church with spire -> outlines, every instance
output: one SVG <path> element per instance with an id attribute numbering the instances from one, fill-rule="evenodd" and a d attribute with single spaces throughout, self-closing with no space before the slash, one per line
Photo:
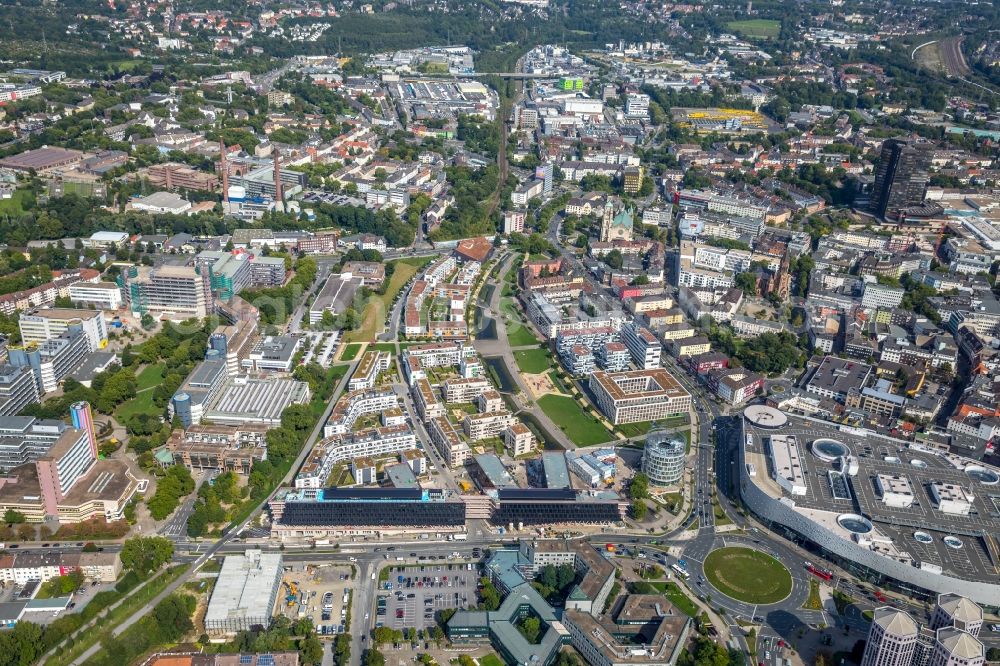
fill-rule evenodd
<path id="1" fill-rule="evenodd" d="M 634 220 L 632 210 L 623 208 L 616 215 L 613 202 L 609 199 L 605 205 L 603 213 L 600 237 L 600 242 L 627 241 L 632 241 Z"/>

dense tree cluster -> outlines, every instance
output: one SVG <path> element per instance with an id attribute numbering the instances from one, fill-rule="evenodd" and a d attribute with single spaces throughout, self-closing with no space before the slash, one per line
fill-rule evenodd
<path id="1" fill-rule="evenodd" d="M 155 520 L 162 520 L 175 511 L 181 498 L 189 494 L 194 490 L 195 483 L 187 467 L 176 465 L 169 468 L 164 476 L 158 480 L 155 494 L 146 502 L 151 515 Z"/>
<path id="2" fill-rule="evenodd" d="M 173 544 L 170 540 L 162 537 L 133 537 L 124 542 L 120 555 L 123 568 L 127 571 L 135 572 L 139 577 L 145 577 L 171 559 L 174 551 Z"/>
<path id="3" fill-rule="evenodd" d="M 204 536 L 209 526 L 225 522 L 230 516 L 230 512 L 225 509 L 223 505 L 232 507 L 249 494 L 249 488 L 245 487 L 241 489 L 238 484 L 236 472 L 228 471 L 215 478 L 211 484 L 205 483 L 198 489 L 198 497 L 193 510 L 187 521 L 187 534 L 194 538 Z"/>
<path id="4" fill-rule="evenodd" d="M 499 592 L 488 577 L 481 577 L 479 584 L 479 597 L 480 599 L 479 608 L 483 610 L 491 611 L 499 609 L 501 601 L 501 597 Z"/>
<path id="5" fill-rule="evenodd" d="M 573 565 L 546 565 L 539 570 L 531 584 L 539 593 L 551 603 L 560 604 L 566 599 L 577 579 L 577 573 Z"/>
<path id="6" fill-rule="evenodd" d="M 337 227 L 356 233 L 369 233 L 385 237 L 387 245 L 394 247 L 403 247 L 412 244 L 416 231 L 416 226 L 401 218 L 390 208 L 384 208 L 376 212 L 363 207 L 320 203 L 315 207 L 316 219 L 316 228 Z"/>
<path id="7" fill-rule="evenodd" d="M 269 627 L 239 632 L 231 643 L 212 644 L 211 649 L 218 652 L 267 653 L 298 650 L 300 662 L 308 666 L 314 666 L 321 663 L 323 648 L 315 633 L 315 629 L 310 618 L 303 618 L 295 621 L 280 615 L 274 618 Z M 335 652 L 340 649 L 341 642 L 338 637 Z M 341 634 L 348 638 L 348 651 L 350 634 Z"/>
<path id="8" fill-rule="evenodd" d="M 498 123 L 487 121 L 480 116 L 459 115 L 457 123 L 456 138 L 465 142 L 466 150 L 496 159 L 499 150 L 500 140 L 500 129 Z"/>
<path id="9" fill-rule="evenodd" d="M 440 227 L 430 233 L 431 240 L 444 240 L 482 235 L 493 236 L 497 229 L 497 222 L 494 215 L 489 214 L 489 201 L 495 194 L 499 181 L 499 171 L 495 163 L 477 170 L 459 166 L 446 168 L 446 174 L 456 201 L 448 210 Z"/>
<path id="10" fill-rule="evenodd" d="M 678 660 L 678 666 L 744 666 L 747 657 L 737 649 L 728 649 L 706 636 L 697 636 L 689 648 L 685 649 Z"/>
<path id="11" fill-rule="evenodd" d="M 755 338 L 743 339 L 736 337 L 730 329 L 713 326 L 709 334 L 713 346 L 729 356 L 736 359 L 745 367 L 755 372 L 773 376 L 778 375 L 793 367 L 803 367 L 806 359 L 796 336 L 786 330 L 779 333 L 766 332 Z"/>
<path id="12" fill-rule="evenodd" d="M 153 647 L 176 643 L 195 628 L 192 619 L 198 601 L 191 595 L 174 593 L 168 596 L 158 603 L 151 612 L 116 637 L 108 637 L 101 641 L 101 650 L 87 661 L 96 666 L 114 666 L 130 663 Z"/>
<path id="13" fill-rule="evenodd" d="M 932 287 L 912 278 L 908 274 L 903 276 L 900 282 L 905 291 L 900 308 L 923 315 L 936 324 L 941 324 L 941 315 L 928 299 L 938 294 L 937 290 Z"/>

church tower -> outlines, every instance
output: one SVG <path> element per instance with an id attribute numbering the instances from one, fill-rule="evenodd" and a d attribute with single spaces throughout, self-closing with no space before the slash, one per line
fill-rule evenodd
<path id="1" fill-rule="evenodd" d="M 611 239 L 611 233 L 614 215 L 614 208 L 613 203 L 609 197 L 604 208 L 603 213 L 600 237 L 600 242 L 609 242 Z"/>

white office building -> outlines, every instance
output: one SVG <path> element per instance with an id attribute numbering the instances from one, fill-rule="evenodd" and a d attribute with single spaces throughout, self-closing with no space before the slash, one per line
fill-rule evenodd
<path id="1" fill-rule="evenodd" d="M 111 310 L 117 310 L 122 306 L 123 300 L 120 288 L 113 282 L 99 282 L 95 283 L 82 281 L 69 286 L 69 297 L 74 305 L 83 306 L 92 306 L 98 309 Z"/>
<path id="2" fill-rule="evenodd" d="M 22 314 L 18 320 L 23 343 L 36 343 L 54 339 L 66 332 L 73 325 L 79 325 L 87 340 L 87 349 L 92 352 L 105 347 L 108 340 L 108 333 L 103 314 L 99 311 L 79 309 L 53 308 L 38 308 Z"/>

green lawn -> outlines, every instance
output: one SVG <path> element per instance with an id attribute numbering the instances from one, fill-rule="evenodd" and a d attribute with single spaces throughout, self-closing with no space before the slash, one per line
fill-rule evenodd
<path id="1" fill-rule="evenodd" d="M 431 258 L 419 258 L 415 257 L 393 261 L 395 269 L 384 294 L 374 296 L 370 302 L 365 306 L 362 317 L 362 325 L 359 329 L 346 332 L 344 336 L 344 342 L 367 341 L 373 341 L 381 330 L 394 298 L 402 288 L 419 270 L 423 266 L 430 262 Z"/>
<path id="2" fill-rule="evenodd" d="M 13 216 L 22 214 L 26 211 L 24 203 L 30 199 L 31 195 L 30 190 L 16 190 L 10 199 L 0 199 L 0 214 L 9 215 Z"/>
<path id="3" fill-rule="evenodd" d="M 163 364 L 156 364 L 145 367 L 137 377 L 137 391 L 143 391 L 147 389 L 153 388 L 158 385 L 163 381 L 163 372 L 164 368 Z"/>
<path id="4" fill-rule="evenodd" d="M 538 340 L 532 332 L 528 329 L 526 325 L 518 321 L 515 321 L 507 323 L 508 342 L 511 347 L 525 346 L 538 344 Z"/>
<path id="5" fill-rule="evenodd" d="M 547 394 L 538 399 L 538 404 L 549 418 L 575 443 L 580 446 L 591 446 L 607 442 L 612 438 L 611 434 L 600 421 L 585 411 L 573 398 L 551 394 Z"/>
<path id="6" fill-rule="evenodd" d="M 696 617 L 699 613 L 699 609 L 695 604 L 676 583 L 668 581 L 665 595 L 677 608 L 690 617 Z"/>
<path id="7" fill-rule="evenodd" d="M 136 414 L 145 413 L 156 415 L 161 414 L 161 410 L 153 404 L 152 399 L 153 395 L 153 391 L 144 391 L 137 394 L 135 398 L 122 404 L 116 411 L 116 418 L 120 421 L 128 418 Z"/>
<path id="8" fill-rule="evenodd" d="M 552 360 L 547 350 L 540 348 L 524 350 L 514 352 L 515 359 L 521 372 L 531 374 L 539 374 L 549 370 L 552 366 Z"/>
<path id="9" fill-rule="evenodd" d="M 788 569 L 777 560 L 763 553 L 745 547 L 724 547 L 712 551 L 705 560 L 704 565 L 705 576 L 714 587 L 725 595 L 742 602 L 753 604 L 769 604 L 776 603 L 784 599 L 790 594 L 792 587 L 792 579 Z"/>
<path id="10" fill-rule="evenodd" d="M 633 423 L 619 425 L 615 428 L 627 438 L 635 437 L 647 434 L 650 430 L 652 426 L 652 422 L 641 422 L 637 423 Z"/>
<path id="11" fill-rule="evenodd" d="M 484 656 L 479 659 L 480 666 L 504 666 L 504 662 L 496 655 L 491 653 Z"/>
<path id="12" fill-rule="evenodd" d="M 341 354 L 341 360 L 348 361 L 354 360 L 356 358 L 362 347 L 361 343 L 353 343 L 346 346 Z"/>
<path id="13" fill-rule="evenodd" d="M 395 354 L 396 350 L 396 344 L 391 342 L 387 343 L 381 343 L 369 344 L 366 351 L 388 351 Z M 399 349 L 401 351 L 411 346 L 423 344 L 427 344 L 427 342 L 399 342 Z"/>
<path id="14" fill-rule="evenodd" d="M 752 20 L 731 21 L 726 24 L 728 30 L 738 33 L 748 37 L 769 38 L 776 38 L 779 36 L 781 24 L 778 20 L 760 19 L 750 19 Z"/>

